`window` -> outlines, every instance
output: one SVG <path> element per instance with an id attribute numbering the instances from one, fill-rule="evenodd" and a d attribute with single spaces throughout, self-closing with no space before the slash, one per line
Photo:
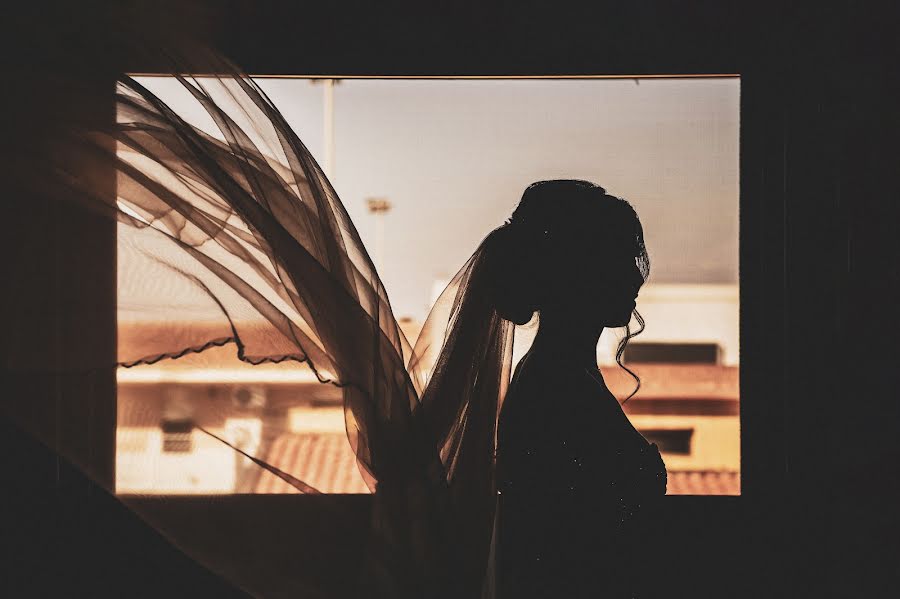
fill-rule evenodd
<path id="1" fill-rule="evenodd" d="M 160 426 L 162 433 L 162 451 L 168 453 L 191 453 L 193 449 L 192 436 L 194 425 L 191 420 L 163 420 Z"/>
<path id="2" fill-rule="evenodd" d="M 656 443 L 662 453 L 689 455 L 691 451 L 691 438 L 695 430 L 686 428 L 684 429 L 641 429 L 641 433 L 649 442 Z"/>
<path id="3" fill-rule="evenodd" d="M 630 364 L 637 363 L 694 363 L 717 364 L 721 361 L 721 346 L 717 343 L 654 343 L 637 341 L 629 343 L 623 355 L 623 361 Z"/>
<path id="4" fill-rule="evenodd" d="M 661 448 L 673 481 L 680 477 L 702 482 L 669 489 L 690 494 L 740 494 L 738 220 L 738 150 L 740 81 L 737 77 L 681 78 L 512 79 L 498 80 L 259 79 L 259 83 L 324 166 L 374 258 L 404 333 L 413 341 L 437 292 L 491 229 L 504 222 L 529 182 L 544 178 L 589 178 L 632 202 L 642 218 L 653 265 L 652 277 L 640 294 L 637 307 L 648 323 L 644 333 L 632 341 L 623 359 L 642 377 L 642 390 L 624 406 L 633 423 Z M 205 429 L 328 493 L 368 493 L 345 438 L 340 390 L 317 383 L 311 371 L 293 364 L 251 366 L 238 362 L 232 345 L 175 360 L 119 372 L 116 488 L 119 493 L 286 493 L 291 487 L 199 430 Z M 598 348 L 598 363 L 612 391 L 621 398 L 630 394 L 634 381 L 614 363 L 619 331 L 606 331 Z M 141 81 L 199 127 L 209 127 L 176 82 L 152 76 Z M 119 323 L 121 343 L 141 343 L 165 333 L 163 324 L 134 319 Z M 180 396 L 191 397 L 193 426 L 159 417 Z M 516 357 L 525 352 L 536 329 L 528 324 L 517 333 Z M 218 406 L 226 405 L 240 417 L 221 418 Z M 417 228 L 419 221 L 441 223 L 439 231 Z M 706 489 L 702 480 L 724 481 Z M 403 251 L 414 243 L 421 251 Z"/>

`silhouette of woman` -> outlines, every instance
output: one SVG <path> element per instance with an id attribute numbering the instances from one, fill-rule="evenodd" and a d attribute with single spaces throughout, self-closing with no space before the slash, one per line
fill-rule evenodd
<path id="1" fill-rule="evenodd" d="M 628 326 L 638 292 L 650 270 L 638 216 L 626 201 L 607 195 L 604 189 L 586 181 L 558 180 L 532 183 L 503 231 L 510 264 L 498 271 L 497 309 L 505 318 L 522 325 L 539 312 L 539 330 L 531 347 L 517 367 L 500 413 L 497 454 L 500 541 L 498 555 L 500 597 L 635 597 L 639 581 L 630 571 L 629 546 L 637 540 L 636 518 L 666 492 L 666 470 L 656 446 L 647 442 L 628 420 L 597 368 L 596 346 L 603 328 Z M 616 358 L 633 334 L 628 331 Z"/>

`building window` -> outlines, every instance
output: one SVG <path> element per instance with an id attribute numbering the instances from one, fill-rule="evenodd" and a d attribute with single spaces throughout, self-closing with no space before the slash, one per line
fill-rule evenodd
<path id="1" fill-rule="evenodd" d="M 160 427 L 162 431 L 163 452 L 168 453 L 189 453 L 193 450 L 192 435 L 194 427 L 193 421 L 189 420 L 162 420 Z"/>
<path id="2" fill-rule="evenodd" d="M 662 453 L 686 455 L 690 455 L 691 451 L 691 441 L 694 431 L 691 427 L 681 429 L 641 429 L 640 432 L 649 442 L 656 444 Z"/>
<path id="3" fill-rule="evenodd" d="M 717 343 L 658 343 L 634 341 L 627 346 L 623 355 L 623 363 L 682 363 L 707 364 L 718 364 L 721 360 L 721 346 Z"/>

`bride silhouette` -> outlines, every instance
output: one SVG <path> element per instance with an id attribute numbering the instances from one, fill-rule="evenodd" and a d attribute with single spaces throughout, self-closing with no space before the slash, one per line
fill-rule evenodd
<path id="1" fill-rule="evenodd" d="M 647 442 L 631 424 L 614 396 L 608 390 L 597 367 L 597 344 L 603 328 L 627 326 L 649 267 L 638 216 L 626 201 L 607 195 L 604 189 L 583 180 L 540 181 L 529 186 L 508 224 L 501 231 L 508 245 L 507 268 L 497 273 L 503 292 L 496 294 L 496 308 L 503 317 L 522 325 L 538 311 L 540 326 L 531 348 L 518 364 L 500 416 L 497 455 L 500 536 L 499 555 L 501 597 L 634 597 L 639 580 L 629 576 L 629 551 L 636 517 L 665 493 L 666 471 L 656 446 Z"/>
<path id="2" fill-rule="evenodd" d="M 637 559 L 627 551 L 639 538 L 639 518 L 665 491 L 665 469 L 657 450 L 632 427 L 597 370 L 596 343 L 604 327 L 627 327 L 617 358 L 632 335 L 628 327 L 637 293 L 650 271 L 640 223 L 630 204 L 585 181 L 542 181 L 529 186 L 509 222 L 490 232 L 439 297 L 414 345 L 406 339 L 393 314 L 385 290 L 346 210 L 314 158 L 253 80 L 213 53 L 193 52 L 190 66 L 173 62 L 170 70 L 215 125 L 214 132 L 191 125 L 132 77 L 120 75 L 116 92 L 116 123 L 68 122 L 44 158 L 52 177 L 33 177 L 33 191 L 61 202 L 75 202 L 118 223 L 120 320 L 136 316 L 168 325 L 164 333 L 136 344 L 119 343 L 115 365 L 85 354 L 39 365 L 50 374 L 73 377 L 116 366 L 130 368 L 229 345 L 249 364 L 304 362 L 321 382 L 341 388 L 347 435 L 362 475 L 374 495 L 360 566 L 350 568 L 350 596 L 398 598 L 633 596 L 636 580 L 627 573 Z M 240 540 L 197 539 L 190 513 L 174 522 L 149 509 L 141 515 L 197 560 L 256 596 L 334 596 L 334 591 L 293 571 L 276 571 L 260 545 L 250 558 L 238 551 Z M 512 375 L 512 344 L 515 327 L 539 314 L 537 338 Z M 306 494 L 318 491 L 301 479 L 235 447 L 221 433 L 200 429 Z M 32 428 L 37 436 L 77 462 L 62 444 L 65 434 Z M 29 414 L 54 414 L 54 403 L 30 404 L 19 422 L 40 422 Z M 179 321 L 178 305 L 198 317 L 201 327 Z M 222 401 L 221 418 L 239 409 Z M 116 194 L 109 194 L 109 172 L 116 174 Z M 193 78 L 188 72 L 220 74 Z"/>

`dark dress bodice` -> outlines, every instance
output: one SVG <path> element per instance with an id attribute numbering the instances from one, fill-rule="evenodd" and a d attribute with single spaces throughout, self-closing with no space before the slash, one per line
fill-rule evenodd
<path id="1" fill-rule="evenodd" d="M 652 511 L 666 491 L 666 470 L 656 445 L 647 442 L 630 423 L 616 399 L 606 387 L 599 373 L 570 367 L 549 357 L 528 353 L 519 364 L 504 401 L 499 422 L 497 458 L 499 505 L 498 589 L 501 599 L 516 597 L 632 597 L 639 596 L 634 549 L 641 546 L 644 517 Z"/>

